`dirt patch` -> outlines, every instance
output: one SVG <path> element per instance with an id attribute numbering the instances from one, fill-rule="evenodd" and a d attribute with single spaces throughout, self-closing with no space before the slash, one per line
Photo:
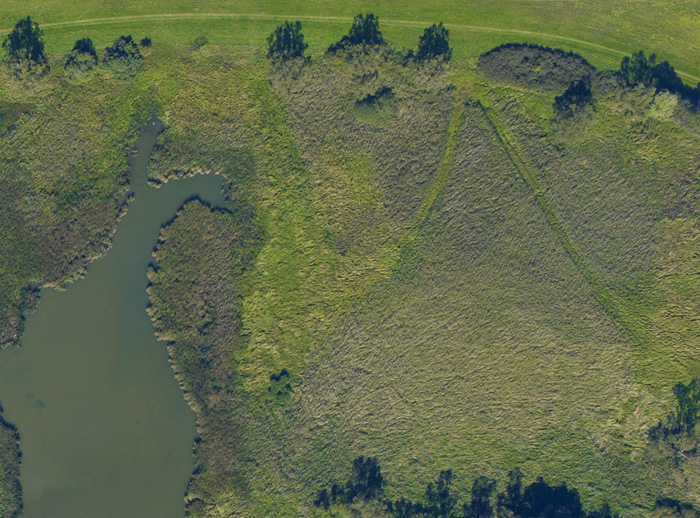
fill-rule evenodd
<path id="1" fill-rule="evenodd" d="M 481 72 L 492 78 L 547 90 L 564 90 L 573 82 L 593 73 L 597 70 L 581 56 L 571 52 L 530 44 L 505 44 L 488 51 L 479 58 L 478 67 Z"/>

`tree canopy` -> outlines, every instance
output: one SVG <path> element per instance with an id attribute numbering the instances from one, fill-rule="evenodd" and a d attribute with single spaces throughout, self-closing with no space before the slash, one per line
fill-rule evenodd
<path id="1" fill-rule="evenodd" d="M 267 37 L 268 47 L 268 57 L 273 58 L 289 59 L 303 57 L 304 52 L 308 46 L 304 41 L 304 37 L 301 31 L 302 25 L 300 21 L 293 22 L 285 21 L 284 24 L 278 25 L 276 29 Z"/>
<path id="2" fill-rule="evenodd" d="M 379 28 L 379 20 L 374 14 L 370 13 L 365 15 L 359 14 L 355 16 L 351 27 L 347 35 L 343 36 L 340 41 L 330 46 L 327 52 L 333 52 L 351 45 L 362 45 L 360 44 L 375 45 L 381 44 L 384 42 L 382 34 Z"/>
<path id="3" fill-rule="evenodd" d="M 98 62 L 98 56 L 94 44 L 90 38 L 81 38 L 83 39 L 77 40 L 72 50 L 67 56 L 65 64 L 65 68 L 72 68 L 84 72 L 93 68 Z"/>
<path id="4" fill-rule="evenodd" d="M 424 33 L 420 36 L 417 55 L 418 59 L 424 60 L 429 59 L 441 58 L 448 62 L 451 58 L 452 50 L 449 45 L 449 31 L 441 24 L 435 24 L 425 29 Z"/>
<path id="5" fill-rule="evenodd" d="M 3 43 L 3 47 L 6 51 L 10 59 L 18 63 L 25 61 L 37 64 L 44 64 L 47 60 L 44 52 L 43 31 L 39 28 L 38 23 L 32 21 L 30 15 L 17 22 L 14 28 L 5 39 Z"/>
<path id="6" fill-rule="evenodd" d="M 93 43 L 90 38 L 81 38 L 83 39 L 77 40 L 73 48 L 73 51 L 84 54 L 88 54 L 92 56 L 97 60 L 97 52 Z"/>
<path id="7" fill-rule="evenodd" d="M 105 53 L 103 59 L 103 63 L 111 68 L 117 77 L 124 79 L 128 79 L 134 76 L 143 67 L 143 57 L 137 44 L 130 35 L 126 36 L 122 35 L 111 45 L 105 49 Z"/>

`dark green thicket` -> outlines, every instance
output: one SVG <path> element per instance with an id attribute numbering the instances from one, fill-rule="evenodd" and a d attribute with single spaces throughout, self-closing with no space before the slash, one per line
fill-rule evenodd
<path id="1" fill-rule="evenodd" d="M 668 439 L 670 436 L 684 434 L 690 436 L 695 435 L 695 427 L 700 417 L 700 379 L 694 379 L 687 385 L 682 383 L 678 383 L 673 390 L 677 403 L 676 411 L 669 415 L 664 422 L 660 422 L 650 430 L 649 434 L 652 441 L 657 442 L 663 438 Z"/>
<path id="2" fill-rule="evenodd" d="M 130 35 L 126 36 L 122 35 L 111 45 L 105 49 L 105 53 L 103 59 L 103 63 L 108 67 L 112 69 L 116 76 L 122 79 L 128 79 L 134 76 L 143 67 L 143 57 L 136 43 Z"/>
<path id="3" fill-rule="evenodd" d="M 642 50 L 633 53 L 631 57 L 625 56 L 620 64 L 620 74 L 629 86 L 635 86 L 639 84 L 654 87 L 659 91 L 664 90 L 674 93 L 696 104 L 700 101 L 700 85 L 695 88 L 685 85 L 673 68 L 667 61 L 656 64 L 656 55 L 652 54 L 647 58 Z"/>
<path id="4" fill-rule="evenodd" d="M 426 29 L 419 39 L 417 58 L 422 60 L 431 59 L 442 59 L 449 62 L 452 54 L 452 50 L 449 45 L 449 31 L 445 28 L 441 22 L 439 25 L 434 24 Z"/>
<path id="5" fill-rule="evenodd" d="M 556 117 L 562 119 L 573 118 L 578 111 L 582 110 L 587 106 L 593 104 L 593 95 L 591 89 L 591 83 L 590 76 L 586 76 L 580 80 L 571 83 L 569 87 L 562 95 L 555 98 L 554 105 L 554 112 Z"/>
<path id="6" fill-rule="evenodd" d="M 284 24 L 278 25 L 276 29 L 267 37 L 268 47 L 268 57 L 273 58 L 278 58 L 284 60 L 303 57 L 304 52 L 308 46 L 304 41 L 304 37 L 301 31 L 302 25 L 300 21 L 293 22 L 285 21 Z"/>
<path id="7" fill-rule="evenodd" d="M 509 473 L 509 479 L 505 491 L 494 497 L 498 481 L 481 476 L 473 481 L 469 502 L 464 502 L 461 496 L 453 490 L 454 473 L 450 470 L 441 471 L 436 481 L 428 484 L 422 501 L 413 501 L 402 497 L 394 501 L 386 499 L 382 500 L 384 481 L 377 459 L 360 456 L 354 461 L 351 479 L 343 486 L 334 483 L 330 490 L 324 488 L 317 495 L 313 505 L 327 509 L 332 505 L 350 505 L 361 500 L 381 500 L 389 514 L 397 518 L 425 517 L 444 518 L 490 518 L 496 515 L 517 518 L 618 518 L 606 502 L 600 510 L 585 512 L 578 491 L 563 484 L 551 486 L 540 476 L 530 485 L 523 487 L 523 473 L 517 468 Z"/>
<path id="8" fill-rule="evenodd" d="M 366 14 L 368 15 L 359 14 L 355 16 L 353 23 L 347 35 L 343 36 L 339 42 L 333 44 L 329 47 L 328 52 L 332 53 L 352 45 L 378 45 L 384 42 L 381 32 L 379 29 L 378 17 L 371 13 Z"/>
<path id="9" fill-rule="evenodd" d="M 3 48 L 7 53 L 9 59 L 19 64 L 24 62 L 30 66 L 45 64 L 47 59 L 44 53 L 43 31 L 39 27 L 37 23 L 32 21 L 30 16 L 27 17 L 17 22 L 14 28 L 8 35 L 3 43 Z"/>
<path id="10" fill-rule="evenodd" d="M 67 68 L 74 68 L 83 71 L 91 70 L 98 62 L 98 56 L 94 44 L 90 38 L 81 38 L 83 39 L 77 40 L 72 50 L 68 55 L 66 59 L 65 66 Z"/>
<path id="11" fill-rule="evenodd" d="M 144 47 L 151 47 L 152 45 L 152 41 L 150 37 L 144 37 L 140 42 L 141 46 Z"/>

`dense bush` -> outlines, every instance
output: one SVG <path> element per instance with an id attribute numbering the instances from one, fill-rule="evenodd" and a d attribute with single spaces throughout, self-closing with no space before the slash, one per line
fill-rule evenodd
<path id="1" fill-rule="evenodd" d="M 384 42 L 379 26 L 378 17 L 371 13 L 365 15 L 359 14 L 355 16 L 353 23 L 347 35 L 343 36 L 340 41 L 330 46 L 328 52 L 332 53 L 349 46 L 358 45 L 378 45 Z"/>
<path id="2" fill-rule="evenodd" d="M 152 45 L 152 41 L 150 37 L 144 37 L 140 42 L 141 46 L 144 47 L 151 47 Z"/>
<path id="3" fill-rule="evenodd" d="M 439 25 L 434 24 L 426 29 L 419 39 L 417 58 L 422 60 L 438 58 L 448 62 L 451 58 L 452 50 L 449 46 L 449 31 L 445 28 L 441 22 Z"/>
<path id="4" fill-rule="evenodd" d="M 273 58 L 279 58 L 284 60 L 303 57 L 304 52 L 308 46 L 304 41 L 304 37 L 301 31 L 302 25 L 300 21 L 293 22 L 286 21 L 280 25 L 267 37 L 268 47 L 268 57 Z"/>
<path id="5" fill-rule="evenodd" d="M 18 21 L 13 29 L 5 39 L 2 45 L 6 52 L 9 59 L 19 64 L 24 62 L 30 67 L 33 65 L 41 65 L 46 63 L 47 59 L 44 53 L 43 31 L 39 27 L 37 23 L 32 21 L 30 16 Z"/>

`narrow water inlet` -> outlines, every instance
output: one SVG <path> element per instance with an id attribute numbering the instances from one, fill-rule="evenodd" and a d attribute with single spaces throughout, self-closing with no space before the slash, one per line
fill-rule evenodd
<path id="1" fill-rule="evenodd" d="M 147 168 L 155 140 L 163 125 L 153 120 L 143 128 L 136 143 L 136 153 L 130 160 L 133 199 L 113 238 L 113 246 L 106 255 L 88 266 L 87 276 L 69 285 L 66 291 L 44 290 L 36 313 L 28 317 L 21 348 L 0 352 L 0 398 L 6 420 L 17 426 L 21 437 L 24 518 L 125 518 L 174 518 L 184 516 L 184 493 L 193 469 L 192 447 L 195 434 L 195 415 L 186 403 L 169 364 L 165 344 L 157 341 L 146 309 L 148 302 L 146 273 L 162 225 L 173 217 L 185 200 L 195 196 L 215 206 L 224 206 L 223 178 L 217 175 L 199 175 L 153 187 L 147 184 Z"/>

